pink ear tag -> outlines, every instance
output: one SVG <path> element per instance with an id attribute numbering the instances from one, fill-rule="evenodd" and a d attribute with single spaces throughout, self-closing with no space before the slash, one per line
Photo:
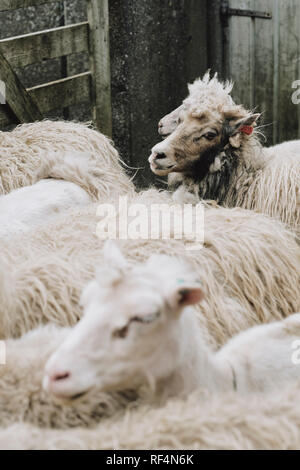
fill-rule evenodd
<path id="1" fill-rule="evenodd" d="M 240 128 L 240 132 L 244 133 L 248 135 L 251 135 L 253 132 L 253 128 L 254 127 L 245 125 Z"/>

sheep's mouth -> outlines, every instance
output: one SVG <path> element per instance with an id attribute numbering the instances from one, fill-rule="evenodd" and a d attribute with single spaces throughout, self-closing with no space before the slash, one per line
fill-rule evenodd
<path id="1" fill-rule="evenodd" d="M 164 167 L 155 163 L 152 162 L 150 165 L 152 172 L 161 176 L 169 174 L 173 169 L 176 165 L 175 164 Z"/>
<path id="2" fill-rule="evenodd" d="M 62 399 L 63 401 L 72 402 L 78 400 L 82 398 L 88 394 L 92 388 L 92 387 L 77 393 L 73 395 L 61 397 L 59 398 Z"/>
<path id="3" fill-rule="evenodd" d="M 79 399 L 83 397 L 88 393 L 90 389 L 88 389 L 86 390 L 73 395 L 69 398 L 69 400 L 74 401 Z"/>
<path id="4" fill-rule="evenodd" d="M 166 166 L 162 166 L 159 164 L 155 163 L 156 167 L 156 169 L 161 170 L 169 170 L 171 169 L 176 165 L 174 164 Z"/>

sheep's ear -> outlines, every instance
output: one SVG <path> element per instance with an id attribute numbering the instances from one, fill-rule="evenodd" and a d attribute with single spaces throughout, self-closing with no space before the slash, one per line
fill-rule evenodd
<path id="1" fill-rule="evenodd" d="M 228 132 L 230 136 L 229 141 L 232 147 L 239 148 L 241 144 L 241 133 L 243 132 L 249 135 L 253 132 L 253 127 L 256 127 L 256 122 L 260 116 L 260 114 L 252 114 L 240 119 L 238 119 L 233 123 L 230 124 Z"/>
<path id="2" fill-rule="evenodd" d="M 127 266 L 127 262 L 124 256 L 116 242 L 112 240 L 107 240 L 104 245 L 103 250 L 103 254 L 104 262 L 108 264 L 108 266 L 116 267 L 122 269 L 126 267 Z"/>
<path id="3" fill-rule="evenodd" d="M 178 287 L 170 294 L 169 302 L 175 310 L 181 309 L 189 305 L 193 305 L 198 303 L 203 300 L 204 296 L 205 296 L 203 291 L 199 284 L 191 285 L 186 284 Z"/>
<path id="4" fill-rule="evenodd" d="M 251 114 L 243 118 L 237 120 L 232 127 L 234 131 L 238 132 L 243 126 L 249 126 L 253 127 L 256 125 L 256 121 L 258 120 L 261 115 L 262 114 L 257 113 L 255 114 Z"/>

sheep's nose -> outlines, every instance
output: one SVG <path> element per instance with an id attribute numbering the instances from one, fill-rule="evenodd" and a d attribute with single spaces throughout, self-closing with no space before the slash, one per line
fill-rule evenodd
<path id="1" fill-rule="evenodd" d="M 161 159 L 162 159 L 166 158 L 166 154 L 164 153 L 157 153 L 156 157 L 155 158 L 156 160 Z"/>
<path id="2" fill-rule="evenodd" d="M 158 126 L 159 130 L 160 129 L 164 126 L 163 125 L 162 121 L 159 121 Z"/>
<path id="3" fill-rule="evenodd" d="M 63 381 L 69 378 L 70 378 L 71 375 L 70 372 L 67 371 L 65 372 L 56 373 L 50 376 L 50 381 L 53 382 Z"/>

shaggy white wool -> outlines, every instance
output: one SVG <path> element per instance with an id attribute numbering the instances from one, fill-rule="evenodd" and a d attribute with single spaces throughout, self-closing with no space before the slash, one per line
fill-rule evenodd
<path id="1" fill-rule="evenodd" d="M 92 400 L 72 409 L 49 403 L 44 395 L 40 395 L 40 378 L 45 357 L 65 333 L 54 334 L 50 327 L 37 354 L 36 349 L 41 337 L 30 333 L 30 341 L 37 344 L 23 356 L 24 343 L 20 342 L 20 351 L 10 339 L 8 346 L 8 367 L 0 382 L 1 424 L 7 426 L 14 420 L 28 420 L 37 426 L 62 427 L 81 426 L 76 429 L 59 430 L 45 429 L 22 423 L 0 430 L 0 448 L 75 448 L 79 449 L 124 448 L 297 448 L 300 444 L 300 419 L 298 403 L 299 387 L 288 387 L 273 394 L 243 399 L 230 394 L 219 397 L 207 396 L 202 390 L 190 396 L 187 400 L 175 399 L 162 406 L 152 404 L 135 407 L 129 406 L 125 412 L 120 411 L 128 397 L 100 397 L 95 395 Z M 280 224 L 253 212 L 215 208 L 205 210 L 205 246 L 200 252 L 187 252 L 184 247 L 189 243 L 176 240 L 140 240 L 123 242 L 124 251 L 132 263 L 143 260 L 155 251 L 178 256 L 193 265 L 201 277 L 208 300 L 201 305 L 199 319 L 208 329 L 212 336 L 208 338 L 214 346 L 222 344 L 235 333 L 257 323 L 279 319 L 299 310 L 299 251 L 291 233 Z M 74 324 L 82 314 L 78 301 L 83 285 L 94 275 L 95 269 L 102 262 L 99 253 L 102 243 L 95 234 L 97 219 L 95 205 L 81 211 L 75 211 L 66 218 L 39 230 L 35 234 L 3 243 L 0 264 L 0 337 L 18 336 L 43 322 L 51 321 L 61 326 Z M 57 123 L 57 128 L 50 122 L 21 126 L 12 133 L 0 133 L 0 190 L 2 194 L 49 176 L 67 179 L 88 188 L 95 199 L 119 193 L 132 192 L 132 185 L 120 169 L 116 153 L 98 160 L 98 156 L 102 154 L 102 137 L 96 132 L 77 124 Z M 51 174 L 54 165 L 45 158 L 49 150 L 69 150 L 76 140 L 76 151 L 92 151 L 98 171 L 96 178 L 89 179 L 85 173 L 76 176 L 62 164 Z M 151 190 L 134 197 L 135 202 L 170 204 L 169 194 Z M 19 370 L 15 369 L 13 350 L 22 359 Z M 114 413 L 113 417 L 96 424 L 107 413 Z M 16 377 L 23 370 L 21 381 Z M 83 428 L 97 425 L 93 430 Z"/>
<path id="2" fill-rule="evenodd" d="M 26 423 L 17 423 L 0 430 L 0 449 L 74 449 L 91 450 L 98 449 L 119 450 L 158 449 L 192 449 L 249 450 L 254 449 L 283 450 L 300 449 L 300 417 L 299 396 L 300 384 L 281 388 L 269 394 L 241 397 L 231 392 L 218 397 L 200 390 L 192 394 L 186 399 L 171 399 L 164 406 L 144 405 L 136 408 L 129 407 L 122 413 L 116 413 L 113 418 L 106 419 L 91 429 L 80 428 L 65 430 L 43 429 Z"/>
<path id="3" fill-rule="evenodd" d="M 187 98 L 183 102 L 186 108 L 196 103 L 200 103 L 206 106 L 211 106 L 216 104 L 226 106 L 234 104 L 234 102 L 230 94 L 233 88 L 233 82 L 228 80 L 223 83 L 218 80 L 218 75 L 216 72 L 212 78 L 210 77 L 210 71 L 207 71 L 201 80 L 201 78 L 196 79 L 193 83 L 188 85 L 189 94 Z"/>
<path id="4" fill-rule="evenodd" d="M 133 191 L 133 185 L 122 168 L 119 156 L 111 141 L 99 132 L 86 125 L 72 122 L 54 121 L 44 121 L 29 124 L 22 124 L 10 132 L 0 132 L 0 194 L 5 194 L 14 189 L 30 185 L 44 178 L 50 178 L 63 179 L 77 184 L 87 191 L 94 200 L 107 197 L 111 194 L 125 193 Z M 82 160 L 82 155 L 86 155 L 86 164 Z"/>
<path id="5" fill-rule="evenodd" d="M 292 234 L 279 223 L 254 212 L 238 209 L 210 208 L 205 210 L 205 234 L 204 247 L 197 251 L 186 251 L 191 242 L 187 240 L 128 240 L 120 242 L 127 258 L 132 262 L 145 260 L 153 252 L 164 253 L 184 259 L 196 270 L 204 284 L 206 299 L 199 308 L 203 314 L 217 344 L 221 344 L 234 334 L 254 324 L 282 318 L 299 310 L 300 252 Z M 51 321 L 63 326 L 74 324 L 81 316 L 82 312 L 78 302 L 84 284 L 93 277 L 95 270 L 101 263 L 101 248 L 104 242 L 96 236 L 96 227 L 100 219 L 96 215 L 97 204 L 75 211 L 65 218 L 18 240 L 3 241 L 0 274 L 5 282 L 0 285 L 0 298 L 4 300 L 0 304 L 0 338 L 20 335 L 41 323 Z M 148 190 L 132 198 L 132 202 L 144 204 L 149 208 L 151 204 L 165 202 L 168 211 L 172 195 L 154 190 Z M 4 303 L 9 301 L 9 311 Z M 115 204 L 118 212 L 118 198 Z"/>

